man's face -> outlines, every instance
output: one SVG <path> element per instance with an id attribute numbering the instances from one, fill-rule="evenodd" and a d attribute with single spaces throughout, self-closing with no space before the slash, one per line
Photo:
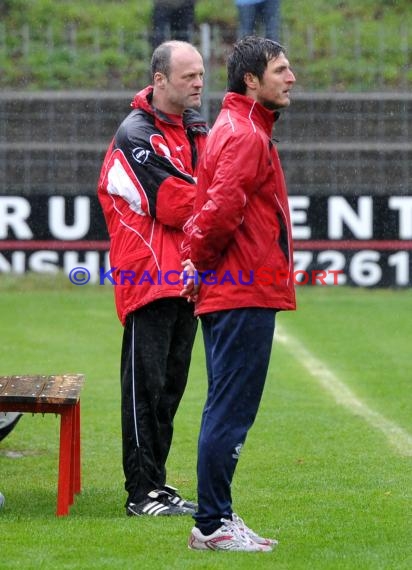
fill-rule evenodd
<path id="1" fill-rule="evenodd" d="M 204 69 L 202 57 L 196 50 L 189 47 L 175 48 L 171 53 L 170 72 L 165 81 L 165 90 L 164 95 L 167 102 L 170 113 L 181 114 L 186 108 L 199 108 L 201 105 L 201 94 L 203 86 Z"/>
<path id="2" fill-rule="evenodd" d="M 256 92 L 257 101 L 267 108 L 273 110 L 289 106 L 290 102 L 289 93 L 296 80 L 290 66 L 289 62 L 283 53 L 279 53 L 281 54 L 276 58 L 269 60 L 265 71 L 262 80 L 258 82 L 258 88 Z"/>

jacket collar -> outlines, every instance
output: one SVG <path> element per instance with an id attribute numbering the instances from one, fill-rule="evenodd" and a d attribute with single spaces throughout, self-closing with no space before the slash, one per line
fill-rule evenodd
<path id="1" fill-rule="evenodd" d="M 177 124 L 170 116 L 162 112 L 156 108 L 152 105 L 153 91 L 153 87 L 154 86 L 150 85 L 145 88 L 137 93 L 131 103 L 131 107 L 135 109 L 141 109 L 148 113 L 169 124 Z"/>
<path id="2" fill-rule="evenodd" d="M 149 113 L 154 114 L 155 110 L 151 103 L 153 95 L 153 86 L 149 85 L 140 91 L 136 93 L 130 105 L 133 108 L 138 109 L 142 109 Z"/>
<path id="3" fill-rule="evenodd" d="M 131 103 L 131 107 L 135 109 L 141 109 L 150 114 L 157 117 L 160 120 L 170 125 L 182 125 L 182 121 L 175 122 L 172 117 L 164 113 L 152 105 L 153 91 L 153 86 L 149 85 L 135 95 L 133 100 Z M 183 126 L 186 127 L 197 126 L 207 130 L 206 122 L 196 110 L 192 109 L 186 109 L 183 114 Z"/>
<path id="4" fill-rule="evenodd" d="M 222 109 L 226 109 L 230 111 L 235 111 L 252 122 L 258 124 L 268 135 L 270 138 L 274 122 L 279 118 L 279 112 L 268 110 L 259 103 L 255 101 L 250 97 L 232 92 L 227 92 L 223 100 Z"/>

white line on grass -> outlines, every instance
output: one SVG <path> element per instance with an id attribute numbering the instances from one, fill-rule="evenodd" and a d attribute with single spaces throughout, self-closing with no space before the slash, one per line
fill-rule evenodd
<path id="1" fill-rule="evenodd" d="M 319 384 L 323 388 L 331 394 L 337 403 L 345 407 L 355 414 L 359 415 L 373 427 L 384 434 L 393 448 L 402 456 L 412 456 L 412 436 L 405 430 L 370 408 L 357 397 L 336 375 L 327 365 L 315 356 L 298 340 L 284 331 L 284 329 L 277 326 L 275 339 L 284 345 L 295 357 L 300 363 Z"/>

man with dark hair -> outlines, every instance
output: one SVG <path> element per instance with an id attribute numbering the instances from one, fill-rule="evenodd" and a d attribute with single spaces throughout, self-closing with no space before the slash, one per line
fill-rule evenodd
<path id="1" fill-rule="evenodd" d="M 201 55 L 195 47 L 185 42 L 172 41 L 159 45 L 152 57 L 152 84 L 136 94 L 131 105 L 133 109 L 120 125 L 105 156 L 98 185 L 98 194 L 110 236 L 110 258 L 117 313 L 124 328 L 121 361 L 121 399 L 123 462 L 127 495 L 126 510 L 128 515 L 170 516 L 193 513 L 197 505 L 181 498 L 176 489 L 166 484 L 166 462 L 172 441 L 173 421 L 186 385 L 192 349 L 197 327 L 192 305 L 180 297 L 179 275 L 181 268 L 179 246 L 184 236 L 182 228 L 192 213 L 196 188 L 197 160 L 204 145 L 208 129 L 197 110 L 201 104 L 204 68 Z"/>
<path id="2" fill-rule="evenodd" d="M 232 510 L 231 484 L 242 447 L 256 416 L 264 388 L 272 348 L 276 312 L 295 309 L 291 228 L 286 187 L 277 151 L 272 141 L 272 131 L 279 109 L 290 106 L 289 94 L 295 79 L 283 47 L 272 40 L 248 36 L 236 44 L 228 62 L 228 92 L 223 100 L 222 109 L 211 131 L 199 166 L 198 187 L 193 217 L 185 227 L 186 237 L 183 247 L 185 285 L 181 294 L 196 301 L 195 314 L 199 315 L 202 323 L 208 379 L 208 393 L 203 412 L 198 445 L 198 509 L 194 517 L 196 523 L 189 540 L 189 548 L 199 550 L 271 551 L 276 544 L 276 540 L 263 538 L 249 528 Z M 186 278 L 193 273 L 195 267 L 203 281 L 197 290 L 194 280 Z"/>

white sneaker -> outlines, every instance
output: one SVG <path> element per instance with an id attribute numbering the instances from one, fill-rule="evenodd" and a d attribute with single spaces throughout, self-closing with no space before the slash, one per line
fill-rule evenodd
<path id="1" fill-rule="evenodd" d="M 222 525 L 215 532 L 209 535 L 204 536 L 197 527 L 193 527 L 188 544 L 189 548 L 195 550 L 223 550 L 257 552 L 267 552 L 272 550 L 272 547 L 264 544 L 259 544 L 253 540 L 244 532 L 240 528 L 234 521 L 221 518 Z"/>
<path id="2" fill-rule="evenodd" d="M 249 536 L 252 540 L 258 544 L 263 545 L 270 546 L 272 549 L 278 545 L 278 541 L 274 539 L 269 538 L 265 538 L 260 536 L 246 525 L 241 517 L 234 513 L 233 512 L 232 517 L 233 521 L 238 525 L 242 532 Z"/>

